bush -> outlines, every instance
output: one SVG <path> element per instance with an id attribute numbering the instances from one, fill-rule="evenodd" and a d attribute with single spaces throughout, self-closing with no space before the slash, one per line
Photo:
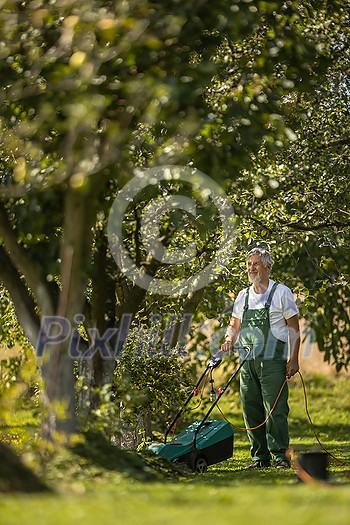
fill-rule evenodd
<path id="1" fill-rule="evenodd" d="M 144 330 L 131 332 L 122 355 L 117 362 L 113 390 L 116 399 L 120 403 L 121 418 L 123 425 L 132 429 L 138 433 L 138 444 L 144 439 L 153 438 L 153 424 L 164 429 L 174 414 L 183 403 L 193 383 L 193 366 L 189 356 L 185 356 L 181 353 L 180 348 L 170 349 L 163 345 L 157 348 L 157 344 L 152 338 L 151 331 Z"/>

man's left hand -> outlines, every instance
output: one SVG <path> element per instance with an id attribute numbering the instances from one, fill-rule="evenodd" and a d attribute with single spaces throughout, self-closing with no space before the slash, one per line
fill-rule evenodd
<path id="1" fill-rule="evenodd" d="M 286 375 L 288 379 L 289 379 L 296 374 L 299 370 L 299 364 L 297 360 L 294 360 L 290 359 L 287 363 L 286 368 Z"/>

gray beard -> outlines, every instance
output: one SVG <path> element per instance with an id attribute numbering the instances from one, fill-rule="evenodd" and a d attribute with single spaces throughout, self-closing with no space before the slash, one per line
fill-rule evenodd
<path id="1" fill-rule="evenodd" d="M 259 285 L 261 282 L 261 277 L 258 273 L 255 277 L 252 277 L 248 276 L 249 282 L 253 284 Z"/>

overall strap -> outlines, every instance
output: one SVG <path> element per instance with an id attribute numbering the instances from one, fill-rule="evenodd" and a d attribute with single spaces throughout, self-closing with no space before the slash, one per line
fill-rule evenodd
<path id="1" fill-rule="evenodd" d="M 265 308 L 268 310 L 270 308 L 273 296 L 278 285 L 279 284 L 275 282 L 271 290 L 267 300 L 265 304 Z"/>
<path id="2" fill-rule="evenodd" d="M 247 288 L 246 289 L 245 302 L 243 310 L 243 316 L 244 314 L 248 309 L 249 293 L 249 287 Z"/>

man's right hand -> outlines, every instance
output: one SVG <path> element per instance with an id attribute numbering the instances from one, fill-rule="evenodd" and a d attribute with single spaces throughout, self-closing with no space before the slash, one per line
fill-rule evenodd
<path id="1" fill-rule="evenodd" d="M 227 340 L 221 345 L 220 351 L 224 353 L 227 352 L 229 353 L 232 352 L 233 348 L 233 341 Z"/>

